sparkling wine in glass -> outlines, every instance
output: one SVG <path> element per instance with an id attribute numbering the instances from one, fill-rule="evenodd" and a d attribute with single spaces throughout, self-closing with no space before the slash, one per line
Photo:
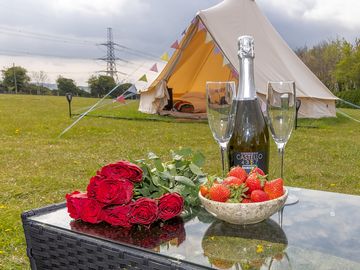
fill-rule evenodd
<path id="1" fill-rule="evenodd" d="M 233 98 L 234 98 L 236 94 L 235 89 L 235 82 L 231 81 L 224 82 L 206 82 L 207 106 L 207 112 L 208 122 L 214 138 L 220 146 L 221 153 L 222 167 L 222 172 L 224 177 L 227 160 L 226 149 L 227 151 L 227 146 L 233 132 L 234 126 L 234 119 L 236 111 L 236 106 L 234 106 Z"/>
<path id="2" fill-rule="evenodd" d="M 293 129 L 296 113 L 296 102 L 295 81 L 280 81 L 278 82 L 268 82 L 267 110 L 267 114 L 270 130 L 273 138 L 276 144 L 281 158 L 280 173 L 282 179 L 284 179 L 284 154 L 285 146 L 289 139 Z M 298 202 L 298 198 L 296 196 L 289 194 L 286 204 L 288 205 Z"/>

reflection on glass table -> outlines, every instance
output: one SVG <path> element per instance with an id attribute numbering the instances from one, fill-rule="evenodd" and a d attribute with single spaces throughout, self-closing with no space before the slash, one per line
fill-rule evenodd
<path id="1" fill-rule="evenodd" d="M 202 241 L 202 246 L 204 254 L 212 265 L 221 269 L 230 269 L 235 267 L 237 269 L 276 269 L 274 268 L 278 261 L 286 260 L 285 251 L 287 247 L 288 243 L 285 232 L 281 228 L 275 221 L 269 219 L 260 223 L 244 226 L 233 225 L 222 221 L 214 221 L 204 234 Z"/>
<path id="2" fill-rule="evenodd" d="M 290 188 L 292 192 L 301 199 L 298 204 L 292 205 L 284 208 L 282 229 L 277 222 L 277 213 L 265 222 L 254 225 L 233 226 L 219 221 L 202 209 L 196 212 L 194 216 L 189 216 L 152 227 L 148 230 L 143 228 L 139 231 L 135 228 L 129 231 L 119 228 L 111 228 L 103 224 L 89 225 L 73 221 L 68 215 L 64 207 L 52 212 L 42 215 L 31 217 L 32 221 L 47 227 L 54 227 L 71 233 L 75 236 L 79 233 L 93 239 L 110 241 L 117 244 L 132 245 L 137 246 L 157 256 L 163 256 L 172 260 L 191 262 L 207 269 L 269 269 L 273 270 L 286 269 L 326 270 L 333 269 L 360 270 L 360 196 L 356 196 L 311 190 Z"/>

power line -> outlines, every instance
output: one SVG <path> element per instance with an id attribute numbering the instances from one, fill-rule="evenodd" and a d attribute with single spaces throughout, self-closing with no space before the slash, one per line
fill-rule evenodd
<path id="1" fill-rule="evenodd" d="M 35 52 L 31 52 L 14 50 L 8 50 L 0 49 L 0 55 L 10 55 L 19 56 L 23 55 L 36 56 L 50 57 L 67 58 L 71 58 L 69 59 L 75 58 L 71 56 L 52 54 Z M 77 57 L 77 59 L 92 59 L 90 58 L 85 58 Z"/>
<path id="2" fill-rule="evenodd" d="M 138 56 L 140 56 L 144 57 L 144 56 L 148 58 L 159 60 L 159 57 L 157 56 L 155 56 L 149 53 L 140 51 L 140 50 L 133 49 L 126 46 L 117 44 L 117 46 L 128 51 L 128 53 Z M 124 50 L 116 49 L 115 47 L 115 50 L 119 51 L 123 51 Z"/>
<path id="3" fill-rule="evenodd" d="M 55 35 L 47 34 L 36 32 L 19 29 L 15 29 L 7 27 L 0 26 L 0 34 L 16 36 L 26 38 L 42 40 L 71 44 L 96 46 L 103 45 L 107 46 L 108 43 L 104 43 L 100 44 L 98 42 L 82 39 L 78 39 L 67 36 Z M 159 57 L 147 52 L 131 48 L 122 44 L 117 43 L 112 41 L 113 42 L 114 50 L 119 51 L 137 56 L 151 58 L 149 59 L 154 59 L 159 60 Z M 125 62 L 128 60 L 122 59 L 117 59 L 121 61 Z"/>
<path id="4" fill-rule="evenodd" d="M 79 43 L 89 45 L 94 45 L 94 47 L 97 43 L 95 41 L 91 41 L 82 39 L 78 39 L 67 36 L 55 35 L 47 34 L 19 29 L 15 29 L 2 26 L 0 26 L 1 33 L 9 35 L 12 35 L 24 37 L 38 39 L 45 39 L 45 40 L 61 42 L 66 43 Z"/>

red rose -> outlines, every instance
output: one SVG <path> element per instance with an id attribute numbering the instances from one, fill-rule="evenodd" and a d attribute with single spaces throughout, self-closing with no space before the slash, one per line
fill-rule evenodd
<path id="1" fill-rule="evenodd" d="M 106 179 L 99 182 L 97 187 L 95 190 L 95 198 L 100 202 L 107 204 L 126 204 L 130 202 L 132 198 L 133 194 L 133 190 L 134 186 L 131 182 L 125 179 L 113 180 L 115 179 Z"/>
<path id="2" fill-rule="evenodd" d="M 101 218 L 102 207 L 105 206 L 94 199 L 88 198 L 87 199 L 87 196 L 81 200 L 81 210 L 80 217 L 83 221 L 95 224 L 95 223 L 99 223 L 102 221 Z"/>
<path id="3" fill-rule="evenodd" d="M 96 175 L 91 178 L 88 186 L 87 187 L 87 194 L 89 198 L 95 198 L 96 196 L 96 190 L 99 184 L 102 180 L 106 179 L 106 177 L 98 175 Z"/>
<path id="4" fill-rule="evenodd" d="M 142 176 L 143 172 L 142 172 L 141 168 L 134 164 L 127 161 L 119 161 L 119 162 L 111 164 L 105 165 L 107 166 L 102 167 L 98 174 L 107 177 L 105 178 L 120 179 L 126 179 L 130 180 L 134 182 L 141 182 L 142 180 Z"/>
<path id="5" fill-rule="evenodd" d="M 66 194 L 66 204 L 68 211 L 69 214 L 71 218 L 78 219 L 80 218 L 81 210 L 81 201 L 83 198 L 87 198 L 86 193 L 80 193 L 79 191 L 75 191 L 69 194 Z"/>
<path id="6" fill-rule="evenodd" d="M 114 226 L 130 227 L 133 225 L 131 224 L 130 224 L 128 215 L 130 210 L 130 205 L 126 205 L 122 206 L 121 205 L 119 206 L 115 206 L 104 209 L 102 213 L 102 219 L 106 222 Z"/>
<path id="7" fill-rule="evenodd" d="M 77 191 L 66 195 L 67 205 L 68 210 L 70 217 L 76 219 L 80 219 L 86 222 L 93 223 L 97 223 L 101 222 L 100 216 L 103 205 L 95 200 L 88 197 L 86 193 L 81 193 Z"/>
<path id="8" fill-rule="evenodd" d="M 143 197 L 134 202 L 131 206 L 131 208 L 129 214 L 130 219 L 130 223 L 135 224 L 149 225 L 150 224 L 157 220 L 158 210 L 157 203 L 155 200 Z"/>
<path id="9" fill-rule="evenodd" d="M 159 218 L 163 220 L 168 220 L 178 215 L 182 212 L 183 208 L 184 200 L 182 196 L 177 193 L 167 193 L 165 194 L 159 198 L 158 209 L 159 207 Z"/>

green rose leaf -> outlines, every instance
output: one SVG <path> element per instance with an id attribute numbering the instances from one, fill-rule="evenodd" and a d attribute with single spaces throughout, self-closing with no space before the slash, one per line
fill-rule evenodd
<path id="1" fill-rule="evenodd" d="M 198 166 L 193 163 L 192 162 L 189 166 L 191 171 L 195 174 L 198 175 L 204 175 L 204 174 Z"/>
<path id="2" fill-rule="evenodd" d="M 153 176 L 152 179 L 151 178 L 153 184 L 158 187 L 160 186 L 160 184 L 159 180 L 160 180 L 158 176 Z"/>
<path id="3" fill-rule="evenodd" d="M 169 172 L 172 176 L 176 176 L 177 175 L 176 166 L 174 164 L 170 164 L 166 166 L 168 167 L 167 168 Z"/>
<path id="4" fill-rule="evenodd" d="M 159 175 L 161 178 L 168 180 L 172 179 L 173 177 L 170 173 L 169 171 L 163 171 L 165 172 L 160 172 Z"/>
<path id="5" fill-rule="evenodd" d="M 163 164 L 162 164 L 161 160 L 157 158 L 158 159 L 153 159 L 154 165 L 157 170 L 161 172 L 165 171 L 164 170 Z"/>
<path id="6" fill-rule="evenodd" d="M 200 184 L 206 181 L 207 175 L 203 173 L 202 168 L 205 162 L 204 156 L 199 152 L 194 152 L 188 148 L 183 148 L 176 151 L 171 151 L 171 159 L 165 162 L 164 162 L 154 153 L 149 153 L 147 159 L 136 160 L 136 162 L 143 170 L 143 181 L 135 185 L 134 190 L 134 198 L 145 197 L 156 198 L 168 192 L 178 192 L 184 197 L 186 209 L 191 212 L 191 208 L 200 205 L 198 194 Z"/>
<path id="7" fill-rule="evenodd" d="M 189 178 L 184 176 L 181 176 L 177 175 L 179 176 L 175 176 L 175 181 L 185 185 L 188 186 L 194 187 L 196 186 L 193 181 Z"/>
<path id="8" fill-rule="evenodd" d="M 198 152 L 197 152 L 193 155 L 192 162 L 195 164 L 199 167 L 202 167 L 204 165 L 205 161 L 205 157 L 202 153 Z"/>

